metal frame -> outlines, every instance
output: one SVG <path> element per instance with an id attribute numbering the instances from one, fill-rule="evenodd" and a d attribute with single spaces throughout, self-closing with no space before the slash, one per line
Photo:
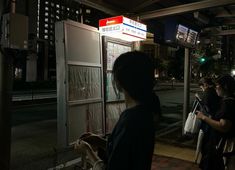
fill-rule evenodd
<path id="1" fill-rule="evenodd" d="M 103 76 L 102 57 L 101 38 L 99 35 L 98 40 L 98 46 L 99 50 L 98 50 L 100 54 L 97 54 L 97 57 L 101 57 L 100 58 L 99 64 L 79 61 L 79 55 L 77 61 L 69 60 L 68 55 L 68 30 L 68 26 L 73 26 L 77 27 L 79 32 L 79 28 L 87 30 L 91 32 L 95 32 L 99 34 L 98 30 L 95 28 L 90 26 L 75 22 L 71 21 L 64 21 L 56 23 L 55 29 L 56 33 L 56 46 L 57 68 L 57 101 L 58 106 L 57 117 L 58 121 L 57 122 L 57 131 L 58 131 L 57 135 L 58 139 L 57 139 L 59 147 L 66 147 L 74 142 L 69 140 L 69 126 L 68 113 L 71 106 L 81 106 L 85 104 L 100 103 L 102 106 L 102 130 L 104 134 L 104 105 Z M 68 78 L 69 77 L 68 68 L 70 65 L 81 66 L 91 67 L 100 69 L 101 87 L 101 94 L 100 98 L 89 99 L 69 101 L 69 96 L 68 92 L 69 88 L 68 83 L 69 83 Z M 88 49 L 83 49 L 86 50 Z"/>

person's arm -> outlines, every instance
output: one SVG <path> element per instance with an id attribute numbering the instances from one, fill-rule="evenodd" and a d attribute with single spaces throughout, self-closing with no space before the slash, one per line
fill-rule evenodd
<path id="1" fill-rule="evenodd" d="M 106 150 L 107 139 L 106 141 L 106 139 L 101 137 L 101 136 L 91 133 L 85 133 L 87 134 L 83 134 L 80 138 L 80 139 L 85 141 L 91 145 L 91 146 L 96 148 L 100 148 L 104 150 Z"/>
<path id="2" fill-rule="evenodd" d="M 219 121 L 215 120 L 214 120 L 211 118 L 205 115 L 203 112 L 197 111 L 197 118 L 200 119 L 208 124 L 213 128 L 221 132 L 225 132 L 224 133 L 229 131 L 232 125 L 232 122 L 230 120 L 224 119 L 220 119 Z"/>
<path id="3" fill-rule="evenodd" d="M 82 140 L 80 140 L 76 142 L 74 146 L 74 149 L 80 154 L 82 155 L 80 156 L 88 156 L 88 158 L 91 162 L 93 166 L 96 162 L 101 160 L 97 155 L 90 145 L 86 142 Z"/>

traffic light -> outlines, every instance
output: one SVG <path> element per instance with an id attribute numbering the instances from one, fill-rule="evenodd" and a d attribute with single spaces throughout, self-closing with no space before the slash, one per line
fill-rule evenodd
<path id="1" fill-rule="evenodd" d="M 199 57 L 199 62 L 202 64 L 206 62 L 206 58 L 205 57 L 201 57 L 200 59 Z"/>

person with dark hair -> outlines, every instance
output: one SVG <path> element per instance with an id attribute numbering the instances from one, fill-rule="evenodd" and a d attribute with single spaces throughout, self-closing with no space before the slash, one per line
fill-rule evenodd
<path id="1" fill-rule="evenodd" d="M 75 145 L 75 149 L 86 151 L 93 163 L 93 169 L 120 170 L 150 170 L 154 146 L 154 139 L 155 133 L 153 117 L 156 112 L 160 111 L 160 104 L 158 98 L 153 91 L 154 83 L 154 67 L 153 63 L 149 57 L 143 53 L 138 51 L 123 53 L 115 61 L 113 67 L 113 78 L 114 86 L 120 91 L 124 93 L 125 97 L 126 109 L 121 114 L 119 119 L 107 141 L 106 150 L 106 158 L 103 160 L 96 156 L 90 143 L 92 137 L 96 142 L 104 140 L 95 135 L 89 135 L 81 138 L 83 141 Z M 104 146 L 104 142 L 100 142 L 102 146 Z"/>
<path id="2" fill-rule="evenodd" d="M 211 78 L 207 77 L 203 77 L 199 82 L 199 86 L 202 90 L 203 91 L 201 99 L 198 95 L 195 96 L 200 98 L 205 110 L 207 113 L 208 114 L 212 116 L 216 113 L 219 108 L 220 101 L 220 97 L 217 95 L 214 85 L 215 87 L 215 85 Z"/>
<path id="3" fill-rule="evenodd" d="M 209 116 L 210 117 L 214 117 L 215 113 L 218 111 L 220 104 L 220 98 L 217 94 L 214 85 L 215 87 L 215 85 L 211 78 L 207 77 L 203 77 L 205 78 L 200 79 L 199 84 L 198 82 L 200 88 L 202 89 L 202 94 L 201 98 L 196 92 L 196 97 L 198 97 L 201 102 L 200 108 L 199 110 L 203 112 Z M 207 123 L 203 122 L 202 121 L 200 128 L 202 130 L 201 134 L 203 131 L 203 137 L 200 142 L 201 144 L 200 153 L 201 151 L 201 160 L 199 166 L 199 167 L 203 166 L 201 164 L 207 155 L 208 149 L 208 145 L 210 145 L 209 141 L 211 130 L 211 128 Z"/>
<path id="4" fill-rule="evenodd" d="M 235 112 L 234 114 L 235 100 L 234 92 L 235 90 L 235 80 L 229 75 L 225 75 L 221 77 L 216 81 L 216 91 L 218 96 L 222 97 L 222 99 L 219 110 L 214 114 L 213 113 L 211 118 L 201 111 L 197 111 L 197 118 L 208 124 L 211 128 L 210 136 L 208 137 L 207 148 L 207 152 L 203 159 L 201 160 L 200 165 L 201 169 L 206 170 L 224 170 L 226 165 L 229 170 L 234 169 L 235 158 L 234 157 L 234 152 L 229 155 L 230 156 L 226 155 L 227 162 L 224 166 L 223 157 L 222 150 L 225 145 L 218 147 L 221 140 L 231 139 L 235 139 Z"/>

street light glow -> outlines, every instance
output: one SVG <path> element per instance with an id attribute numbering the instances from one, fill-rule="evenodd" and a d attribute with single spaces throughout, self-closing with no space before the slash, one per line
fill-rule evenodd
<path id="1" fill-rule="evenodd" d="M 231 72 L 232 76 L 235 76 L 235 71 L 234 68 Z"/>

